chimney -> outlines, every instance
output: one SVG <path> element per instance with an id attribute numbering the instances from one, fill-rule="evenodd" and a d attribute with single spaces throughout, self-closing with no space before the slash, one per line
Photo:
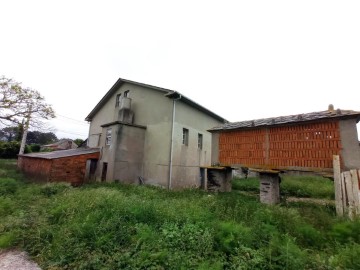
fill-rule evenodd
<path id="1" fill-rule="evenodd" d="M 132 110 L 131 109 L 131 98 L 127 97 L 122 97 L 119 105 L 118 120 L 118 121 L 130 124 L 133 124 L 134 116 L 134 114 Z"/>
<path id="2" fill-rule="evenodd" d="M 333 112 L 334 110 L 334 105 L 333 104 L 329 104 L 328 109 L 328 111 Z"/>

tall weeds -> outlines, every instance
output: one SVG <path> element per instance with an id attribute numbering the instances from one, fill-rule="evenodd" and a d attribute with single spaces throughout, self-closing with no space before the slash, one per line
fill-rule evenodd
<path id="1" fill-rule="evenodd" d="M 213 194 L 195 190 L 172 192 L 157 188 L 116 184 L 97 184 L 74 188 L 65 184 L 54 184 L 38 185 L 23 182 L 10 165 L 5 170 L 7 174 L 0 176 L 0 248 L 23 248 L 40 263 L 43 269 L 346 269 L 355 269 L 358 265 L 360 221 L 352 222 L 336 218 L 332 207 L 298 203 L 273 206 L 261 205 L 256 197 L 243 195 L 236 192 Z M 11 174 L 18 176 L 12 179 Z"/>

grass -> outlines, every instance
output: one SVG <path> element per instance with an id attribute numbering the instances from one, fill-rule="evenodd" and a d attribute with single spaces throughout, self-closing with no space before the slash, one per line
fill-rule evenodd
<path id="1" fill-rule="evenodd" d="M 74 188 L 66 184 L 49 184 L 43 185 L 26 183 L 14 169 L 13 161 L 0 160 L 1 173 L 0 178 L 0 248 L 24 248 L 45 269 L 243 269 L 359 269 L 360 241 L 360 220 L 350 221 L 337 218 L 333 207 L 316 205 L 308 203 L 292 203 L 275 206 L 267 206 L 259 203 L 257 197 L 244 195 L 237 192 L 213 194 L 206 193 L 198 190 L 187 190 L 179 192 L 172 192 L 152 187 L 115 184 L 97 184 Z"/>
<path id="2" fill-rule="evenodd" d="M 317 176 L 290 176 L 286 175 L 281 177 L 282 178 L 280 186 L 281 194 L 283 196 L 289 196 L 310 198 L 327 199 L 335 199 L 334 189 L 334 185 L 333 181 L 323 177 Z M 234 179 L 232 185 L 234 190 L 246 191 L 259 193 L 259 187 L 260 183 L 258 178 L 249 178 L 247 179 Z"/>

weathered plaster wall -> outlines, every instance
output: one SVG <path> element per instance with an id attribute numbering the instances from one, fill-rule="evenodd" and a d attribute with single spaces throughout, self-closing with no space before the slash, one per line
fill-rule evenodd
<path id="1" fill-rule="evenodd" d="M 108 162 L 108 169 L 107 180 L 116 180 L 126 176 L 118 173 L 126 168 L 130 169 L 129 173 L 133 175 L 138 174 L 138 167 L 134 168 L 125 163 L 123 159 L 119 156 L 115 157 L 115 150 L 117 146 L 105 146 L 106 133 L 106 129 L 100 126 L 117 120 L 115 111 L 116 95 L 125 91 L 129 90 L 129 97 L 132 101 L 131 109 L 134 111 L 134 124 L 138 125 L 147 126 L 144 135 L 142 169 L 142 175 L 147 184 L 154 184 L 168 187 L 169 177 L 169 170 L 172 122 L 173 104 L 173 100 L 165 97 L 163 92 L 158 91 L 127 83 L 125 83 L 118 90 L 94 117 L 90 126 L 90 132 L 89 146 L 95 147 L 100 133 L 100 147 L 102 147 L 102 157 L 97 172 L 97 179 L 101 179 L 102 166 L 103 162 Z M 220 122 L 205 114 L 180 101 L 176 101 L 176 114 L 174 136 L 174 154 L 173 173 L 174 187 L 195 186 L 200 186 L 199 165 L 209 165 L 211 162 L 211 135 L 206 130 L 220 124 Z M 190 132 L 190 137 L 189 146 L 186 147 L 182 145 L 182 128 L 188 128 Z M 197 148 L 197 133 L 203 134 L 203 150 Z M 113 134 L 112 140 L 114 140 L 117 135 Z M 123 169 L 115 169 L 115 166 L 121 168 Z"/>
<path id="2" fill-rule="evenodd" d="M 212 139 L 211 156 L 211 165 L 215 165 L 219 164 L 219 134 L 218 132 L 214 133 L 216 132 L 212 133 Z"/>
<path id="3" fill-rule="evenodd" d="M 221 122 L 205 114 L 182 102 L 176 101 L 176 107 L 174 137 L 173 173 L 172 182 L 172 188 L 195 187 L 199 187 L 201 184 L 199 166 L 207 166 L 211 165 L 211 159 L 212 135 L 207 130 L 215 126 L 218 126 Z M 189 141 L 187 146 L 182 144 L 183 127 L 189 130 Z M 198 149 L 198 134 L 203 134 L 203 144 L 202 149 Z"/>
<path id="4" fill-rule="evenodd" d="M 108 152 L 112 146 L 105 146 L 105 135 L 103 130 L 100 126 L 104 124 L 109 123 L 116 120 L 116 116 L 115 111 L 116 95 L 125 91 L 129 90 L 129 97 L 132 101 L 131 109 L 134 111 L 134 124 L 146 126 L 146 134 L 143 146 L 144 151 L 143 156 L 143 176 L 150 183 L 158 183 L 160 179 L 164 179 L 168 174 L 168 170 L 170 146 L 170 141 L 172 114 L 172 100 L 165 97 L 163 92 L 148 89 L 143 87 L 125 83 L 116 92 L 94 117 L 91 123 L 90 128 L 90 143 L 96 143 L 98 136 L 97 134 L 101 133 L 100 144 L 103 148 L 102 162 L 109 162 L 110 156 Z M 107 167 L 110 174 L 106 175 L 108 179 L 115 179 L 116 176 L 111 173 L 114 169 Z M 101 176 L 102 164 L 100 164 L 97 174 L 99 179 Z M 115 156 L 112 156 L 114 161 Z"/>
<path id="5" fill-rule="evenodd" d="M 114 179 L 122 182 L 131 183 L 139 183 L 139 176 L 143 177 L 143 166 L 144 148 L 145 134 L 146 130 L 142 128 L 124 125 L 120 125 L 118 130 L 117 141 L 115 151 Z"/>
<path id="6" fill-rule="evenodd" d="M 356 169 L 360 169 L 360 150 L 357 131 L 356 124 L 356 119 L 348 119 L 346 120 L 341 120 L 339 124 L 340 124 L 340 132 L 342 148 L 341 155 L 343 160 L 342 161 L 344 166 L 344 170 Z"/>

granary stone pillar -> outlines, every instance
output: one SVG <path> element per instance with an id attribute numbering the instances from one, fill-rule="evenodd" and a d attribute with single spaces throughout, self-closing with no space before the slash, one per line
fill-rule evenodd
<path id="1" fill-rule="evenodd" d="M 276 204 L 280 202 L 280 177 L 278 173 L 260 172 L 260 199 L 261 203 L 270 204 Z"/>

